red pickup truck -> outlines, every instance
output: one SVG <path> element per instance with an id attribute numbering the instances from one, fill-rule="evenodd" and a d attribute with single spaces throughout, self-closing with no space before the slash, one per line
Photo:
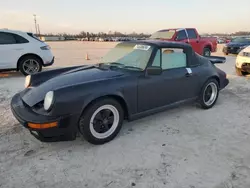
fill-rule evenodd
<path id="1" fill-rule="evenodd" d="M 158 31 L 154 33 L 150 36 L 150 39 L 158 39 L 162 40 L 175 41 L 184 42 L 190 44 L 196 53 L 197 53 L 204 56 L 210 56 L 211 54 L 211 52 L 216 52 L 217 50 L 217 38 L 215 37 L 202 37 L 200 36 L 195 28 L 178 28 L 174 29 L 166 29 Z"/>

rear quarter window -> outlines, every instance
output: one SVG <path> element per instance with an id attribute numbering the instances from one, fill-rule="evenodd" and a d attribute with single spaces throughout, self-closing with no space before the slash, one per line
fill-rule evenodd
<path id="1" fill-rule="evenodd" d="M 23 37 L 19 35 L 13 34 L 16 40 L 16 43 L 19 44 L 25 43 L 29 43 L 29 41 Z"/>

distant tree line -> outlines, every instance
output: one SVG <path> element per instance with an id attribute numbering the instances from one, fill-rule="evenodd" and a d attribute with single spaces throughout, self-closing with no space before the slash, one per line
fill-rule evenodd
<path id="1" fill-rule="evenodd" d="M 53 33 L 49 33 L 41 34 L 41 36 L 61 36 L 69 39 L 78 38 L 91 38 L 98 37 L 102 38 L 115 37 L 129 37 L 142 38 L 146 38 L 150 36 L 150 34 L 140 33 L 133 32 L 131 33 L 124 33 L 116 31 L 112 32 L 112 31 L 107 32 L 109 33 L 101 32 L 96 33 L 83 31 L 78 34 L 72 34 L 64 32 L 65 33 L 56 33 L 58 34 Z M 201 35 L 206 36 L 229 36 L 227 37 L 234 36 L 250 36 L 250 31 L 237 31 L 239 32 L 229 33 L 231 34 L 225 33 L 204 33 Z"/>
<path id="2" fill-rule="evenodd" d="M 215 33 L 207 34 L 205 33 L 204 35 L 219 36 L 250 36 L 250 31 L 237 31 L 239 32 L 229 33 L 231 34 L 221 33 Z"/>
<path id="3" fill-rule="evenodd" d="M 83 31 L 78 34 L 73 34 L 65 33 L 59 33 L 55 34 L 49 33 L 41 34 L 41 36 L 62 36 L 66 38 L 77 38 L 96 37 L 100 37 L 104 38 L 109 37 L 136 37 L 140 38 L 147 37 L 151 36 L 149 34 L 141 33 L 135 33 L 137 32 L 129 33 L 125 33 L 114 31 L 116 32 L 109 31 L 108 33 L 102 32 L 95 33 L 91 32 L 87 32 Z"/>

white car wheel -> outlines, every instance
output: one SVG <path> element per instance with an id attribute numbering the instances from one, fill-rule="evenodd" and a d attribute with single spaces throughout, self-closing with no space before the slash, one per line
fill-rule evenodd
<path id="1" fill-rule="evenodd" d="M 110 136 L 116 129 L 119 123 L 119 113 L 117 109 L 114 106 L 110 105 L 103 105 L 96 110 L 92 116 L 90 122 L 90 128 L 91 134 L 95 137 L 99 139 L 104 139 Z"/>
<path id="2" fill-rule="evenodd" d="M 110 141 L 114 139 L 119 132 L 122 126 L 122 124 L 124 117 L 124 109 L 122 105 L 116 100 L 112 98 L 101 98 L 90 105 L 85 109 L 80 118 L 79 123 L 79 129 L 80 133 L 84 136 L 87 141 L 93 144 L 99 145 Z"/>

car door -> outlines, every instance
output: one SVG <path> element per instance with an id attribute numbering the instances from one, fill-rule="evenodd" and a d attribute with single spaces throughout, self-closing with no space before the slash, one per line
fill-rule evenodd
<path id="1" fill-rule="evenodd" d="M 6 32 L 0 32 L 0 69 L 9 69 L 16 68 L 18 59 L 23 52 L 24 48 L 23 49 L 23 44 L 28 42 L 27 40 L 21 37 L 21 36 Z"/>
<path id="2" fill-rule="evenodd" d="M 138 85 L 138 111 L 142 112 L 156 108 L 162 107 L 180 101 L 184 100 L 193 96 L 194 92 L 188 88 L 191 83 L 192 85 L 192 75 L 189 68 L 187 68 L 187 59 L 186 54 L 182 52 L 177 51 L 183 49 L 159 49 L 151 66 L 161 66 L 163 71 L 161 75 L 150 75 L 146 77 L 143 76 L 139 78 Z"/>

